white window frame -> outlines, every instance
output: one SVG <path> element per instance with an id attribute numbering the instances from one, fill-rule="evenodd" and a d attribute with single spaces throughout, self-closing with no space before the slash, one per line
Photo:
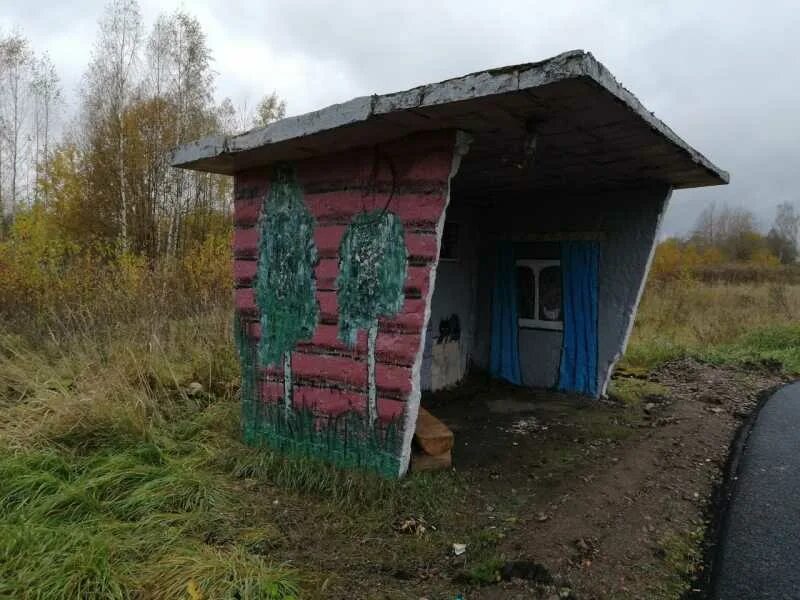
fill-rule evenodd
<path id="1" fill-rule="evenodd" d="M 529 268 L 534 272 L 534 314 L 538 316 L 540 314 L 539 305 L 540 300 L 539 296 L 540 292 L 539 279 L 540 272 L 547 267 L 556 266 L 561 267 L 561 260 L 557 259 L 518 259 L 515 264 L 517 267 L 521 266 Z M 562 311 L 562 321 L 547 321 L 536 318 L 535 319 L 525 318 L 518 318 L 518 326 L 521 328 L 545 329 L 559 331 L 563 331 L 563 308 Z"/>

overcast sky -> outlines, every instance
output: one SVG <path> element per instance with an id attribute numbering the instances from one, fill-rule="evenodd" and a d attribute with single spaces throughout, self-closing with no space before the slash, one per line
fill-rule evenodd
<path id="1" fill-rule="evenodd" d="M 733 176 L 730 186 L 675 192 L 667 218 L 664 233 L 682 233 L 690 229 L 699 211 L 712 200 L 751 207 L 766 227 L 771 222 L 776 204 L 783 201 L 800 202 L 793 177 L 800 164 L 800 117 L 800 7 L 797 0 L 773 1 L 550 0 L 481 1 L 457 0 L 354 1 L 270 0 L 140 0 L 147 30 L 158 13 L 183 8 L 197 16 L 206 32 L 218 75 L 217 96 L 253 102 L 274 89 L 287 101 L 289 114 L 297 114 L 360 95 L 394 91 L 486 68 L 542 59 L 569 49 L 590 50 L 638 98 L 682 137 Z M 1 0 L 0 31 L 18 30 L 30 39 L 36 52 L 48 51 L 56 65 L 69 99 L 73 99 L 90 54 L 104 0 Z"/>

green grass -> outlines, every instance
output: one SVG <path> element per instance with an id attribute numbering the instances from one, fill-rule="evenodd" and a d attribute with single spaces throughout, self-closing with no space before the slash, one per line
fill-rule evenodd
<path id="1" fill-rule="evenodd" d="M 644 374 L 667 362 L 696 354 L 696 346 L 676 343 L 663 336 L 654 336 L 647 339 L 639 337 L 632 339 L 623 358 L 620 362 L 619 367 L 635 374 Z"/>
<path id="2" fill-rule="evenodd" d="M 280 490 L 269 495 L 283 504 L 299 493 L 309 512 L 339 520 L 362 535 L 386 529 L 399 514 L 423 514 L 435 521 L 442 513 L 442 499 L 459 493 L 460 481 L 451 474 L 415 476 L 397 482 L 366 473 L 340 470 L 315 460 L 289 457 L 243 445 L 237 438 L 237 404 L 220 402 L 152 431 L 154 440 L 104 446 L 80 444 L 80 451 L 68 448 L 37 448 L 0 453 L 0 597 L 37 598 L 130 598 L 146 589 L 146 598 L 181 598 L 191 583 L 208 598 L 291 598 L 299 594 L 304 575 L 283 565 L 279 553 L 271 553 L 262 532 L 276 529 L 269 502 L 259 491 L 264 484 Z M 434 547 L 420 548 L 422 556 Z M 252 521 L 240 517 L 252 513 Z"/>
<path id="3" fill-rule="evenodd" d="M 492 585 L 501 581 L 501 572 L 505 561 L 500 558 L 494 557 L 478 562 L 468 569 L 464 575 L 464 579 L 468 582 L 474 585 Z"/>
<path id="4" fill-rule="evenodd" d="M 41 339 L 5 336 L 0 345 L 0 597 L 48 599 L 185 598 L 190 587 L 204 598 L 296 598 L 302 578 L 279 558 L 252 554 L 234 536 L 223 545 L 207 544 L 208 533 L 224 521 L 234 533 L 241 526 L 236 517 L 241 508 L 236 476 L 218 467 L 220 454 L 237 442 L 237 404 L 229 384 L 238 376 L 226 329 L 216 314 L 174 322 L 135 323 L 110 335 L 82 333 Z M 185 387 L 192 381 L 202 382 L 205 392 L 190 398 Z"/>
<path id="5" fill-rule="evenodd" d="M 743 335 L 731 343 L 718 345 L 709 349 L 700 355 L 710 362 L 720 364 L 731 364 L 743 366 L 766 366 L 780 369 L 789 374 L 800 374 L 800 325 L 786 325 L 769 327 L 751 332 Z"/>
<path id="6" fill-rule="evenodd" d="M 668 391 L 666 387 L 657 383 L 637 378 L 620 376 L 612 379 L 608 390 L 610 398 L 615 399 L 630 407 L 636 407 L 649 398 L 662 398 L 668 396 Z"/>
<path id="7" fill-rule="evenodd" d="M 728 341 L 711 344 L 691 343 L 677 343 L 661 336 L 644 339 L 635 339 L 629 347 L 621 364 L 622 369 L 635 374 L 643 374 L 669 361 L 688 356 L 722 366 L 751 367 L 767 367 L 779 370 L 789 375 L 800 375 L 800 327 L 792 324 L 765 327 L 741 334 Z"/>
<path id="8" fill-rule="evenodd" d="M 683 597 L 691 585 L 702 563 L 702 542 L 705 530 L 705 526 L 701 523 L 694 523 L 688 530 L 677 532 L 671 532 L 662 537 L 659 543 L 657 554 L 660 558 L 660 564 L 658 570 L 662 572 L 654 579 L 653 584 L 649 592 L 652 598 L 659 600 L 677 600 Z"/>
<path id="9" fill-rule="evenodd" d="M 298 586 L 292 573 L 249 554 L 236 543 L 220 549 L 203 546 L 202 536 L 207 527 L 236 508 L 230 484 L 219 474 L 204 467 L 201 456 L 179 457 L 145 441 L 124 449 L 105 449 L 86 454 L 44 449 L 0 453 L 0 597 L 31 598 L 132 598 L 140 588 L 149 588 L 149 598 L 175 598 L 192 580 L 211 597 L 290 598 Z M 228 572 L 236 577 L 222 576 L 211 585 L 208 574 Z M 177 572 L 177 563 L 185 567 Z M 286 589 L 287 595 L 276 595 Z"/>

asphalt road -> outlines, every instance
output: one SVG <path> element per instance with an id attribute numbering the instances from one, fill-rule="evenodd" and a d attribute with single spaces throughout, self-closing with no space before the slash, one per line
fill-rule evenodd
<path id="1" fill-rule="evenodd" d="M 712 585 L 712 597 L 725 600 L 770 599 L 800 599 L 800 382 L 782 388 L 766 401 L 757 417 L 743 450 L 738 469 L 738 478 L 734 484 L 726 522 L 722 529 Z"/>

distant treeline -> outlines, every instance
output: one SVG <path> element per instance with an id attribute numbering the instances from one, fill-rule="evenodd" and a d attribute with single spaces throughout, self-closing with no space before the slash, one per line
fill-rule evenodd
<path id="1" fill-rule="evenodd" d="M 663 241 L 657 248 L 653 263 L 652 276 L 654 280 L 665 280 L 688 277 L 709 282 L 757 282 L 800 283 L 800 266 L 797 262 L 798 256 L 798 229 L 800 225 L 800 216 L 792 203 L 782 203 L 777 208 L 774 223 L 766 235 L 760 232 L 754 214 L 746 209 L 725 206 L 720 208 L 713 204 L 705 209 L 698 219 L 694 229 L 690 235 L 684 238 L 674 237 Z"/>

